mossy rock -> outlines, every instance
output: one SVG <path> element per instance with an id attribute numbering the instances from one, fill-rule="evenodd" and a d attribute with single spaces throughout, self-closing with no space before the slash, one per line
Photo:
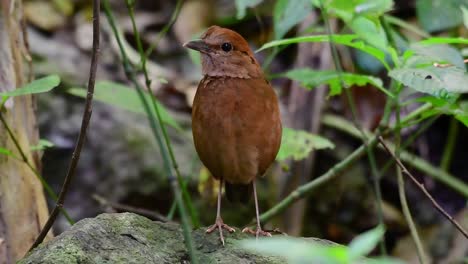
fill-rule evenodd
<path id="1" fill-rule="evenodd" d="M 130 213 L 122 213 L 118 214 L 102 214 L 94 218 L 85 219 L 75 224 L 68 230 L 51 240 L 42 244 L 18 263 L 22 264 L 45 263 L 49 264 L 56 263 L 153 263 L 189 263 L 189 257 L 183 242 L 182 228 L 177 224 L 152 221 L 142 216 Z M 197 251 L 197 256 L 200 263 L 285 263 L 284 259 L 271 256 L 262 256 L 240 248 L 237 243 L 241 239 L 252 237 L 248 235 L 238 232 L 226 235 L 226 245 L 222 246 L 219 241 L 217 232 L 206 234 L 202 228 L 193 231 L 192 233 Z"/>

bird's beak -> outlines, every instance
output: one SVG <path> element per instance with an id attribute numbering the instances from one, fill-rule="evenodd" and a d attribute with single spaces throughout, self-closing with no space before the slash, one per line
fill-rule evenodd
<path id="1" fill-rule="evenodd" d="M 192 40 L 194 41 L 185 42 L 187 43 L 183 44 L 184 47 L 192 49 L 198 51 L 202 53 L 208 53 L 212 50 L 211 49 L 203 40 Z"/>

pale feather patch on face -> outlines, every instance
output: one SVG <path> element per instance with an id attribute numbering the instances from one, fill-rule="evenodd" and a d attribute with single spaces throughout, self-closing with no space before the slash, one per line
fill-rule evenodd
<path id="1" fill-rule="evenodd" d="M 208 53 L 202 53 L 202 74 L 215 77 L 250 78 L 257 78 L 263 76 L 263 74 L 246 41 L 237 33 L 231 30 L 216 26 L 212 26 L 203 34 L 202 39 L 212 50 Z M 221 47 L 224 43 L 228 43 L 232 45 L 232 50 L 228 51 L 224 51 Z"/>

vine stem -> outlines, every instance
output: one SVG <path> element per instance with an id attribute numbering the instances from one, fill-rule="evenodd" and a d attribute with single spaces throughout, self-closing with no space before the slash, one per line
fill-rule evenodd
<path id="1" fill-rule="evenodd" d="M 137 80 L 135 71 L 129 61 L 114 19 L 108 0 L 103 0 L 103 6 L 105 13 L 114 35 L 117 41 L 122 59 L 122 64 L 127 78 L 132 82 L 136 89 L 138 95 L 148 117 L 149 124 L 160 150 L 163 160 L 163 165 L 173 192 L 181 218 L 184 240 L 186 246 L 192 263 L 199 263 L 195 256 L 195 249 L 192 237 L 191 236 L 191 228 L 188 219 L 185 206 L 182 197 L 177 180 L 174 176 L 171 169 L 171 165 L 168 152 L 163 142 L 161 133 L 155 121 L 157 120 L 149 104 L 144 95 L 143 89 Z"/>
<path id="2" fill-rule="evenodd" d="M 200 226 L 197 213 L 195 209 L 192 204 L 190 196 L 188 192 L 186 183 L 181 175 L 167 131 L 164 123 L 162 119 L 161 112 L 155 98 L 152 94 L 151 86 L 151 82 L 146 65 L 148 55 L 144 51 L 140 35 L 136 23 L 134 13 L 134 4 L 127 0 L 127 7 L 131 20 L 137 46 L 139 53 L 147 91 L 150 96 L 152 105 L 156 114 L 160 129 L 161 129 L 169 155 L 171 160 L 171 164 L 176 174 L 177 180 L 182 190 L 182 195 L 184 200 L 187 204 L 191 218 L 192 225 L 196 228 Z M 177 15 L 180 10 L 180 6 L 182 1 L 179 0 L 176 6 L 176 9 L 168 25 L 170 25 L 175 22 Z M 167 29 L 160 32 L 166 32 L 169 28 L 168 26 Z M 158 40 L 162 35 L 158 34 Z"/>
<path id="3" fill-rule="evenodd" d="M 463 235 L 468 240 L 468 234 L 466 230 L 450 215 L 442 208 L 427 190 L 423 184 L 416 180 L 416 179 L 409 171 L 406 167 L 401 161 L 390 149 L 385 142 L 381 136 L 377 139 L 384 148 L 388 154 L 392 156 L 395 161 L 403 174 L 407 175 L 411 180 L 423 193 L 431 202 L 436 209 L 456 227 Z"/>
<path id="4" fill-rule="evenodd" d="M 63 207 L 64 202 L 76 170 L 84 142 L 92 113 L 92 105 L 98 59 L 100 40 L 100 0 L 93 0 L 93 37 L 91 63 L 87 89 L 87 93 L 82 121 L 79 136 L 72 155 L 70 164 L 56 204 L 45 225 L 29 250 L 30 251 L 39 245 L 44 239 L 51 228 L 57 217 L 59 212 Z"/>
<path id="5" fill-rule="evenodd" d="M 349 89 L 345 85 L 342 75 L 343 70 L 339 59 L 338 52 L 334 44 L 332 30 L 328 18 L 327 10 L 324 9 L 323 0 L 320 0 L 320 8 L 323 19 L 325 23 L 329 40 L 329 44 L 333 60 L 341 86 L 345 93 L 351 112 L 354 125 L 360 132 L 363 143 L 366 147 L 366 151 L 371 171 L 373 181 L 373 185 L 376 198 L 378 221 L 380 226 L 384 226 L 382 203 L 382 195 L 380 183 L 380 173 L 377 167 L 373 147 L 367 146 L 367 136 L 359 123 L 357 109 L 354 98 Z M 379 243 L 382 254 L 387 256 L 387 252 L 385 242 L 385 237 L 383 236 Z M 387 97 L 387 103 L 391 100 Z"/>

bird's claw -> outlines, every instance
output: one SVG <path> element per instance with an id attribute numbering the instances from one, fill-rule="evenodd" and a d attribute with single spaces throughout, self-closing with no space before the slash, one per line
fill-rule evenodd
<path id="1" fill-rule="evenodd" d="M 217 229 L 219 230 L 220 239 L 222 243 L 223 247 L 225 243 L 224 240 L 222 229 L 224 229 L 231 233 L 235 232 L 235 229 L 229 226 L 223 222 L 222 218 L 217 218 L 214 224 L 207 229 L 206 232 L 206 233 L 210 233 Z"/>
<path id="2" fill-rule="evenodd" d="M 272 237 L 271 233 L 266 231 L 262 230 L 260 226 L 258 226 L 255 231 L 252 229 L 247 227 L 242 230 L 243 233 L 248 233 L 256 236 L 257 239 L 260 236 Z"/>

